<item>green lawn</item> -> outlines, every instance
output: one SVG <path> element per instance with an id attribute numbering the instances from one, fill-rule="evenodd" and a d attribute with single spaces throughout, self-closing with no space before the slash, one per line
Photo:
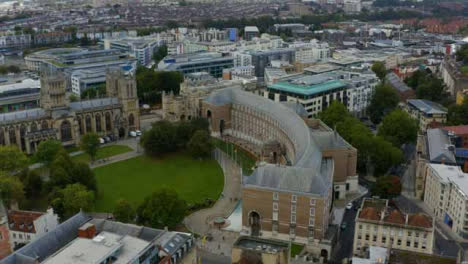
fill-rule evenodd
<path id="1" fill-rule="evenodd" d="M 113 156 L 120 154 L 121 154 L 132 151 L 132 148 L 129 147 L 125 145 L 109 145 L 99 148 L 99 149 L 96 156 L 96 160 Z M 83 153 L 72 157 L 73 161 L 89 162 L 90 158 L 88 154 Z"/>
<path id="2" fill-rule="evenodd" d="M 304 245 L 292 243 L 291 246 L 291 258 L 293 258 L 297 255 L 301 253 L 304 247 Z"/>
<path id="3" fill-rule="evenodd" d="M 224 179 L 222 171 L 216 161 L 212 160 L 194 160 L 190 156 L 182 154 L 174 154 L 162 159 L 153 159 L 146 156 L 141 156 L 120 162 L 97 168 L 95 170 L 99 193 L 97 198 L 95 210 L 99 212 L 112 212 L 116 202 L 119 198 L 123 198 L 137 205 L 147 196 L 158 189 L 165 188 L 171 188 L 177 191 L 181 198 L 185 199 L 189 204 L 203 201 L 208 198 L 214 200 L 218 198 L 223 189 Z"/>
<path id="4" fill-rule="evenodd" d="M 214 139 L 214 142 L 215 146 L 232 157 L 232 156 L 237 156 L 237 163 L 242 167 L 244 175 L 249 176 L 252 174 L 256 161 L 255 157 L 247 151 L 242 148 L 239 147 L 232 143 L 228 143 L 218 139 Z M 236 150 L 233 155 L 233 149 Z"/>

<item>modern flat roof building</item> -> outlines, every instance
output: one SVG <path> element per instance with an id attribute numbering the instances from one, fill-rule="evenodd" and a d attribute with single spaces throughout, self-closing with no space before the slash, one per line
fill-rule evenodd
<path id="1" fill-rule="evenodd" d="M 179 71 L 185 74 L 189 73 L 202 72 L 206 72 L 210 73 L 214 77 L 222 77 L 223 69 L 232 68 L 234 65 L 234 61 L 233 57 L 225 56 L 221 53 L 213 52 L 201 52 L 197 53 L 173 56 L 169 56 L 163 59 L 158 65 L 159 70 L 175 71 Z"/>
<path id="2" fill-rule="evenodd" d="M 0 84 L 0 112 L 4 113 L 21 110 L 36 108 L 39 106 L 40 92 L 41 85 L 39 80 L 27 79 L 22 80 L 14 83 Z"/>
<path id="3" fill-rule="evenodd" d="M 349 111 L 358 115 L 364 112 L 370 102 L 371 95 L 378 82 L 374 73 L 362 73 L 347 71 L 334 71 L 315 75 L 303 74 L 288 76 L 271 85 L 269 85 L 264 93 L 264 97 L 279 102 L 291 101 L 300 103 L 307 110 L 309 117 L 313 117 L 325 109 L 335 100 L 341 102 L 347 107 Z"/>
<path id="4" fill-rule="evenodd" d="M 111 49 L 120 50 L 126 52 L 133 57 L 137 59 L 138 64 L 146 66 L 150 64 L 154 51 L 162 42 L 154 38 L 137 37 L 139 38 L 108 39 L 104 39 L 104 47 L 107 51 Z"/>

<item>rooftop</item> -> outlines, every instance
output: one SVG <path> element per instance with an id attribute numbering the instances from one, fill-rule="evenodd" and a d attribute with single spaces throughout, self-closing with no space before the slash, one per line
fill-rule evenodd
<path id="1" fill-rule="evenodd" d="M 428 166 L 441 178 L 443 183 L 451 183 L 457 186 L 460 191 L 466 196 L 468 196 L 467 191 L 468 193 L 468 173 L 464 173 L 459 166 L 455 166 L 440 164 L 429 163 Z"/>
<path id="2" fill-rule="evenodd" d="M 9 210 L 8 215 L 9 229 L 13 231 L 18 231 L 30 233 L 35 233 L 36 231 L 34 225 L 34 221 L 44 215 L 44 213 L 38 212 L 27 211 Z"/>
<path id="3" fill-rule="evenodd" d="M 270 89 L 273 89 L 288 92 L 305 95 L 312 95 L 332 90 L 342 88 L 347 86 L 344 82 L 337 80 L 324 80 L 320 83 L 309 82 L 305 82 L 308 80 L 304 80 L 304 82 L 297 81 L 291 82 L 279 82 L 269 86 Z"/>
<path id="4" fill-rule="evenodd" d="M 443 130 L 449 131 L 457 135 L 463 135 L 468 134 L 468 125 L 460 125 L 458 126 L 450 126 L 442 127 Z"/>
<path id="5" fill-rule="evenodd" d="M 25 79 L 21 81 L 16 83 L 8 84 L 4 85 L 0 85 L 0 93 L 3 93 L 15 90 L 24 89 L 32 89 L 30 88 L 36 89 L 41 87 L 40 81 L 38 80 L 29 79 Z"/>
<path id="6" fill-rule="evenodd" d="M 447 109 L 442 106 L 441 105 L 431 101 L 422 99 L 411 99 L 407 100 L 408 104 L 414 107 L 420 111 L 426 114 L 447 114 Z"/>
<path id="7" fill-rule="evenodd" d="M 376 221 L 385 224 L 389 224 L 402 225 L 410 227 L 423 228 L 433 228 L 433 224 L 432 219 L 428 216 L 420 213 L 416 214 L 405 214 L 400 211 L 395 205 L 389 205 L 388 200 L 383 199 L 364 198 L 361 208 L 358 213 L 357 219 L 364 220 Z"/>
<path id="8" fill-rule="evenodd" d="M 456 159 L 453 151 L 451 146 L 452 146 L 448 133 L 444 130 L 438 128 L 434 129 L 427 129 L 427 145 L 429 157 L 429 160 L 432 162 L 442 163 L 443 162 L 452 164 L 456 164 Z"/>

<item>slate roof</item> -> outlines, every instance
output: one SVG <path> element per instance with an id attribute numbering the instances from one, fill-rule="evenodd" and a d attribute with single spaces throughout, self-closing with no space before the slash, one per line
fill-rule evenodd
<path id="1" fill-rule="evenodd" d="M 101 98 L 97 99 L 89 100 L 74 102 L 70 103 L 70 108 L 73 110 L 77 111 L 84 110 L 88 110 L 102 107 L 114 105 L 119 104 L 119 102 L 117 98 Z"/>
<path id="2" fill-rule="evenodd" d="M 447 109 L 442 106 L 441 105 L 434 102 L 428 100 L 418 99 L 410 99 L 406 102 L 410 105 L 422 112 L 426 114 L 447 114 Z"/>
<path id="3" fill-rule="evenodd" d="M 393 72 L 389 73 L 388 73 L 385 78 L 390 84 L 390 85 L 401 93 L 411 90 L 411 88 L 407 86 L 404 82 L 400 80 L 398 76 Z"/>
<path id="4" fill-rule="evenodd" d="M 0 264 L 36 264 L 36 258 L 41 261 L 55 253 L 58 250 L 76 238 L 78 228 L 82 225 L 90 220 L 89 216 L 81 212 L 59 225 L 54 229 L 36 238 L 35 241 L 29 243 L 4 259 L 0 260 Z"/>
<path id="5" fill-rule="evenodd" d="M 20 111 L 5 113 L 0 114 L 0 123 L 9 123 L 27 120 L 31 120 L 38 119 L 48 116 L 45 110 L 40 108 L 34 108 L 36 109 L 31 109 Z"/>
<path id="6" fill-rule="evenodd" d="M 288 157 L 292 166 L 284 166 L 282 167 L 270 164 L 258 167 L 243 183 L 247 186 L 255 186 L 261 188 L 267 188 L 277 190 L 283 190 L 292 192 L 305 193 L 320 195 L 327 195 L 329 189 L 332 186 L 333 160 L 323 159 L 320 147 L 314 139 L 311 130 L 304 121 L 297 113 L 297 109 L 292 109 L 282 104 L 276 103 L 266 98 L 247 92 L 238 89 L 226 88 L 212 92 L 204 101 L 211 104 L 216 105 L 236 104 L 247 106 L 276 120 L 280 128 L 289 138 L 293 144 L 295 152 L 294 157 Z"/>
<path id="7" fill-rule="evenodd" d="M 442 129 L 436 128 L 438 129 L 427 129 L 427 145 L 429 157 L 430 162 L 441 163 L 443 162 L 448 163 L 455 164 L 456 162 L 455 156 L 453 152 L 448 149 L 448 147 L 451 143 L 447 132 Z"/>

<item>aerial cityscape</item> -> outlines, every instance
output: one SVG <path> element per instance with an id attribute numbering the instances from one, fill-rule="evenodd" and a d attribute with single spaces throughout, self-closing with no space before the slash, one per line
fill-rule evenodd
<path id="1" fill-rule="evenodd" d="M 39 0 L 0 0 L 0 264 L 383 264 L 468 264 L 468 0 Z"/>

